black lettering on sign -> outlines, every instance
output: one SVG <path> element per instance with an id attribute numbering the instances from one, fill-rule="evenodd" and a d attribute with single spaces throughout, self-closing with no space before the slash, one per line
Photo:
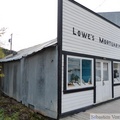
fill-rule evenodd
<path id="1" fill-rule="evenodd" d="M 102 43 L 104 42 L 104 39 L 100 37 L 99 38 L 99 42 Z"/>
<path id="2" fill-rule="evenodd" d="M 88 34 L 88 39 L 91 40 L 91 34 Z"/>
<path id="3" fill-rule="evenodd" d="M 90 40 L 94 41 L 94 35 L 88 33 L 78 30 L 73 27 L 73 35 L 77 35 L 76 36 L 84 38 Z"/>
<path id="4" fill-rule="evenodd" d="M 76 35 L 74 27 L 73 28 L 73 35 Z"/>
<path id="5" fill-rule="evenodd" d="M 92 35 L 92 39 L 94 42 L 94 35 Z"/>
<path id="6" fill-rule="evenodd" d="M 81 36 L 81 32 L 79 30 L 78 32 L 78 36 Z"/>
<path id="7" fill-rule="evenodd" d="M 119 48 L 120 48 L 120 44 L 115 43 L 113 42 L 100 37 L 99 38 L 99 43 L 100 43 L 114 47 Z"/>
<path id="8" fill-rule="evenodd" d="M 73 27 L 73 35 L 75 35 L 82 38 L 94 41 L 95 40 L 95 36 L 93 34 L 87 33 L 83 31 L 78 30 Z M 120 48 L 120 44 L 116 43 L 106 39 L 99 37 L 98 40 L 98 42 L 103 44 L 108 45 L 113 47 Z"/>
<path id="9" fill-rule="evenodd" d="M 88 34 L 84 32 L 82 32 L 82 36 L 83 38 L 87 38 Z"/>

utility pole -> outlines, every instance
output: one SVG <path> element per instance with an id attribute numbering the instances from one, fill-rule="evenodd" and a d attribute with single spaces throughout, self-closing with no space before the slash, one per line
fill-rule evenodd
<path id="1" fill-rule="evenodd" d="M 11 38 L 9 39 L 10 45 L 10 51 L 12 51 L 12 40 L 13 34 L 11 34 Z"/>

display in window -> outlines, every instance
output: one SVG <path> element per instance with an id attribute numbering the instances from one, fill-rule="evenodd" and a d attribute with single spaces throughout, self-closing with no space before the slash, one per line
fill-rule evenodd
<path id="1" fill-rule="evenodd" d="M 67 82 L 68 88 L 78 88 L 86 86 L 92 85 L 92 77 L 93 79 L 92 74 L 92 60 L 87 59 L 79 58 L 68 57 L 67 76 Z"/>
<path id="2" fill-rule="evenodd" d="M 119 78 L 119 74 L 118 70 L 114 70 L 114 78 Z"/>
<path id="3" fill-rule="evenodd" d="M 114 79 L 114 83 L 120 83 L 120 63 L 113 63 L 113 71 Z"/>
<path id="4" fill-rule="evenodd" d="M 91 60 L 82 60 L 82 82 L 84 85 L 88 84 L 92 84 L 91 78 L 92 74 L 92 69 Z"/>
<path id="5" fill-rule="evenodd" d="M 72 86 L 79 85 L 80 87 L 80 60 L 79 59 L 69 58 L 68 59 L 68 86 Z"/>

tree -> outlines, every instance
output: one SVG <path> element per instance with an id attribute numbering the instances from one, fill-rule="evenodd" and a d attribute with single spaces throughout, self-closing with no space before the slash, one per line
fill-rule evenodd
<path id="1" fill-rule="evenodd" d="M 0 29 L 0 37 L 5 34 L 7 28 L 4 27 Z"/>
<path id="2" fill-rule="evenodd" d="M 7 28 L 3 27 L 0 29 L 0 37 L 2 37 L 5 33 Z M 2 43 L 0 41 L 0 59 L 4 57 L 5 57 L 5 55 L 1 47 Z"/>
<path id="3" fill-rule="evenodd" d="M 7 28 L 4 27 L 0 29 L 0 36 L 1 38 L 3 34 L 4 35 L 6 31 Z M 1 42 L 0 45 L 0 59 L 4 57 L 5 57 L 5 55 L 1 47 Z M 1 82 L 1 78 L 5 76 L 4 75 L 2 71 L 2 66 L 0 64 L 0 84 Z M 1 91 L 1 83 L 0 86 L 0 97 L 2 92 Z"/>
<path id="4" fill-rule="evenodd" d="M 0 48 L 0 59 L 5 57 L 5 55 L 2 48 Z"/>
<path id="5" fill-rule="evenodd" d="M 2 37 L 5 33 L 7 29 L 8 28 L 2 27 L 0 30 L 0 37 Z M 3 44 L 0 40 L 0 48 L 2 44 Z"/>

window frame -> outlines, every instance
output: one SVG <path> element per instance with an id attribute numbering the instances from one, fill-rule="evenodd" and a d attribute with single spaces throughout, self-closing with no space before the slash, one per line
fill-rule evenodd
<path id="1" fill-rule="evenodd" d="M 120 84 L 120 80 L 119 82 L 115 82 L 114 79 L 114 63 L 120 64 L 120 62 L 113 61 L 113 84 Z M 119 73 L 119 80 L 120 78 L 120 72 Z M 120 70 L 120 66 L 119 69 Z"/>
<path id="2" fill-rule="evenodd" d="M 66 80 L 65 78 L 66 85 L 65 83 L 66 87 L 65 85 L 66 90 L 73 90 L 80 89 L 89 88 L 94 86 L 94 65 L 93 67 L 94 63 L 93 60 L 94 62 L 93 58 L 83 57 L 68 55 L 66 57 Z M 80 86 L 68 87 L 68 58 L 79 59 L 80 61 L 80 76 L 82 76 L 82 60 L 90 60 L 91 62 L 91 70 L 92 68 L 91 73 L 91 80 L 92 84 L 87 85 L 83 85 L 81 84 Z M 81 82 L 81 79 L 80 80 Z"/>

